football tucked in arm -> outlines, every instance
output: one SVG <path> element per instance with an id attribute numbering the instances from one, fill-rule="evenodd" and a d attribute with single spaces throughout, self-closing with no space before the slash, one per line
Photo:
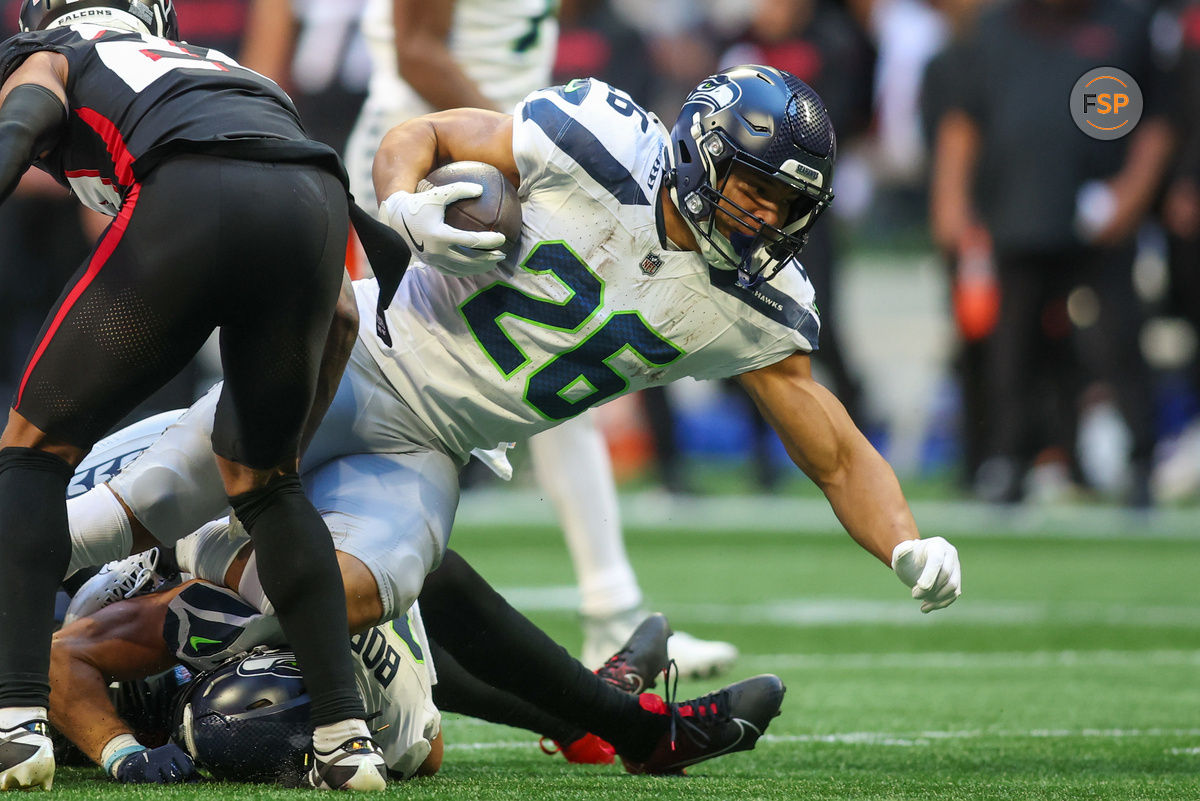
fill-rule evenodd
<path id="1" fill-rule="evenodd" d="M 496 167 L 481 162 L 461 161 L 444 165 L 434 170 L 418 183 L 415 191 L 422 192 L 434 187 L 462 181 L 479 184 L 484 189 L 479 197 L 457 200 L 445 208 L 445 222 L 449 225 L 465 231 L 495 231 L 503 234 L 507 240 L 502 250 L 510 256 L 516 252 L 519 242 L 522 222 L 520 205 L 516 189 Z"/>

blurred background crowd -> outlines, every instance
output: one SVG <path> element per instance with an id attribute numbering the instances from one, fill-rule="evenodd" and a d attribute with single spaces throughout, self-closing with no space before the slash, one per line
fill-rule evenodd
<path id="1" fill-rule="evenodd" d="M 816 228 L 803 260 L 816 289 L 823 322 L 816 369 L 903 478 L 995 504 L 1105 501 L 1140 508 L 1200 499 L 1200 125 L 1200 2 L 1190 0 L 564 0 L 546 2 L 560 23 L 555 81 L 591 75 L 614 83 L 670 124 L 684 94 L 704 76 L 733 63 L 763 63 L 786 69 L 818 89 L 829 108 L 840 140 L 833 212 Z M 685 382 L 610 404 L 599 411 L 620 480 L 670 492 L 803 492 L 806 483 L 735 386 Z M 184 38 L 215 47 L 279 81 L 292 95 L 312 135 L 342 148 L 366 94 L 370 67 L 358 23 L 367 0 L 175 0 Z M 30 170 L 16 195 L 0 209 L 0 382 L 15 378 L 46 311 L 106 221 L 88 216 L 40 171 Z M 1116 65 L 1136 78 L 1146 100 L 1142 119 L 1130 135 L 1108 143 L 1086 137 L 1070 118 L 1068 94 L 1083 72 Z M 142 410 L 185 406 L 211 381 L 212 367 L 202 358 Z M 19 1 L 0 2 L 5 34 L 14 32 Z"/>

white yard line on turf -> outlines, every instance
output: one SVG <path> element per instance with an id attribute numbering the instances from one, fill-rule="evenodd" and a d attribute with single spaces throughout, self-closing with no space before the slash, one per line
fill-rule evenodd
<path id="1" fill-rule="evenodd" d="M 898 732 L 852 732 L 821 734 L 779 735 L 765 734 L 758 743 L 786 744 L 791 743 L 813 743 L 854 745 L 916 747 L 926 746 L 942 741 L 996 738 L 1003 739 L 1027 738 L 1032 739 L 1120 739 L 1181 737 L 1192 738 L 1200 736 L 1200 729 L 1084 729 L 981 730 Z M 448 750 L 533 750 L 537 748 L 536 742 L 531 740 L 515 741 L 449 743 L 444 747 Z M 1200 749 L 1172 749 L 1171 754 L 1196 754 Z"/>
<path id="2" fill-rule="evenodd" d="M 751 654 L 740 657 L 737 663 L 740 670 L 753 671 L 811 669 L 815 670 L 880 669 L 961 669 L 1065 667 L 1143 667 L 1200 666 L 1200 650 L 1179 650 L 1162 649 L 1121 651 L 1111 650 L 1081 651 L 1077 650 L 1014 652 L 955 652 L 848 654 Z"/>
<path id="3" fill-rule="evenodd" d="M 920 615 L 910 600 L 878 601 L 859 599 L 812 599 L 798 598 L 746 604 L 733 603 L 707 604 L 670 603 L 660 605 L 663 611 L 676 620 L 738 625 L 757 624 L 800 628 L 824 626 L 857 625 L 919 626 L 952 624 L 1015 625 L 1041 624 L 1154 626 L 1187 629 L 1200 628 L 1200 615 L 1194 605 L 1143 605 L 1120 602 L 999 602 L 973 601 L 957 605 L 936 615 Z M 527 611 L 549 611 L 572 612 L 578 608 L 579 596 L 575 587 L 558 585 L 541 587 L 501 587 L 497 590 L 517 608 Z"/>
<path id="4" fill-rule="evenodd" d="M 924 532 L 958 537 L 1001 534 L 1074 539 L 1120 539 L 1200 541 L 1199 512 L 1193 508 L 1166 508 L 1142 513 L 1104 505 L 1028 506 L 1005 508 L 967 501 L 912 501 L 914 517 Z M 722 534 L 732 531 L 773 534 L 782 532 L 827 533 L 842 530 L 825 499 L 769 496 L 672 496 L 662 492 L 646 491 L 621 495 L 621 515 L 625 527 Z M 464 491 L 455 521 L 460 525 L 532 524 L 557 526 L 557 516 L 545 495 L 534 490 L 516 487 Z"/>

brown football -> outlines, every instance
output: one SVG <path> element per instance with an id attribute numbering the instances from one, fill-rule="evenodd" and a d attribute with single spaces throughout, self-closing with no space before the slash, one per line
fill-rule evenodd
<path id="1" fill-rule="evenodd" d="M 497 231 L 505 235 L 507 241 L 503 249 L 508 254 L 514 253 L 519 243 L 522 222 L 520 205 L 516 189 L 495 166 L 473 161 L 460 161 L 444 165 L 431 172 L 418 183 L 417 191 L 425 191 L 433 187 L 461 181 L 476 183 L 484 187 L 481 197 L 458 200 L 446 208 L 445 223 L 463 230 L 478 231 Z"/>

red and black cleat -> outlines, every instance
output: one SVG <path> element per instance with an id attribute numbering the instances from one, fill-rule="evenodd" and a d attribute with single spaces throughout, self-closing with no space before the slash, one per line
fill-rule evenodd
<path id="1" fill-rule="evenodd" d="M 639 698 L 642 708 L 652 713 L 670 716 L 668 729 L 647 757 L 634 761 L 623 756 L 622 760 L 628 772 L 638 774 L 682 774 L 685 767 L 726 754 L 753 749 L 772 719 L 778 715 L 786 688 L 777 676 L 765 674 L 737 682 L 709 695 L 683 702 L 668 703 L 655 694 L 644 693 Z"/>
<path id="2" fill-rule="evenodd" d="M 659 613 L 651 615 L 636 627 L 622 648 L 595 672 L 598 676 L 622 691 L 632 694 L 638 694 L 655 686 L 656 675 L 666 670 L 668 663 L 667 640 L 673 633 L 666 617 Z"/>
<path id="3" fill-rule="evenodd" d="M 615 749 L 608 743 L 596 735 L 588 733 L 571 743 L 564 745 L 544 737 L 539 740 L 539 746 L 543 752 L 549 755 L 560 752 L 569 763 L 578 764 L 598 764 L 605 765 L 612 764 L 615 760 Z"/>

